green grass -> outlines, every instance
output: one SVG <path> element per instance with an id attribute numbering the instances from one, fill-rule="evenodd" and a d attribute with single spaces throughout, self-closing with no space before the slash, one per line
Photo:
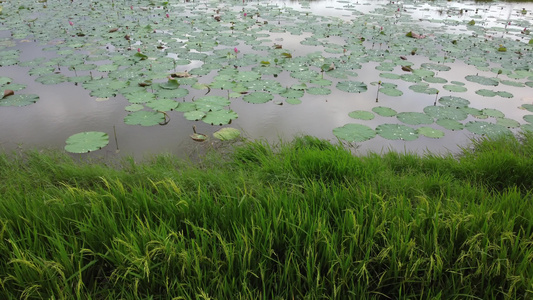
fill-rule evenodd
<path id="1" fill-rule="evenodd" d="M 195 164 L 183 162 L 171 156 L 160 155 L 142 164 L 126 158 L 118 167 L 101 163 L 80 163 L 59 152 L 0 154 L 0 299 L 370 299 L 533 299 L 533 203 L 531 194 L 533 173 L 533 134 L 478 140 L 459 154 L 442 156 L 389 153 L 382 155 L 353 156 L 347 149 L 308 136 L 274 146 L 261 142 L 249 142 L 236 147 L 230 154 L 211 153 Z"/>

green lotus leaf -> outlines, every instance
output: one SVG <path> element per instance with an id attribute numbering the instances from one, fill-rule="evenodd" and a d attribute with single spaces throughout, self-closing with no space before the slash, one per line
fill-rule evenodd
<path id="1" fill-rule="evenodd" d="M 495 137 L 499 135 L 506 134 L 511 134 L 511 131 L 506 127 L 501 125 L 480 121 L 471 121 L 473 122 L 468 122 L 465 126 L 465 128 L 471 132 L 476 134 L 485 135 L 491 137 Z"/>
<path id="2" fill-rule="evenodd" d="M 523 132 L 528 131 L 533 132 L 533 124 L 529 123 L 525 123 L 527 124 L 522 124 L 520 127 L 520 128 Z"/>
<path id="3" fill-rule="evenodd" d="M 498 90 L 497 95 L 504 98 L 512 98 L 514 97 L 512 93 L 505 91 L 499 91 Z"/>
<path id="4" fill-rule="evenodd" d="M 144 105 L 138 104 L 132 104 L 127 106 L 126 105 L 125 110 L 129 112 L 134 112 L 139 111 L 143 109 L 144 109 Z"/>
<path id="5" fill-rule="evenodd" d="M 478 75 L 468 75 L 464 78 L 468 81 L 478 83 L 484 85 L 492 86 L 496 86 L 499 84 L 499 80 L 495 78 L 490 78 Z"/>
<path id="6" fill-rule="evenodd" d="M 232 140 L 238 138 L 241 134 L 240 130 L 234 128 L 226 127 L 227 128 L 223 128 L 213 133 L 213 136 L 218 139 L 223 141 Z"/>
<path id="7" fill-rule="evenodd" d="M 507 118 L 503 118 L 497 117 L 496 120 L 496 124 L 504 126 L 508 128 L 516 128 L 520 127 L 520 123 L 518 121 L 511 119 Z"/>
<path id="8" fill-rule="evenodd" d="M 372 108 L 372 111 L 380 116 L 387 117 L 392 117 L 397 115 L 397 113 L 394 109 L 387 107 L 380 106 Z"/>
<path id="9" fill-rule="evenodd" d="M 130 103 L 134 104 L 138 104 L 147 103 L 151 101 L 155 100 L 155 95 L 146 91 L 142 92 L 140 92 L 132 94 L 125 94 L 124 96 Z"/>
<path id="10" fill-rule="evenodd" d="M 414 69 L 413 68 L 412 73 L 419 76 L 423 78 L 428 77 L 433 77 L 435 74 L 435 72 L 425 69 Z"/>
<path id="11" fill-rule="evenodd" d="M 450 84 L 452 85 L 443 85 L 443 89 L 444 89 L 451 92 L 466 92 L 467 90 L 467 88 L 463 86 L 456 85 Z"/>
<path id="12" fill-rule="evenodd" d="M 3 85 L 8 84 L 14 81 L 11 78 L 3 76 L 0 76 L 0 86 Z"/>
<path id="13" fill-rule="evenodd" d="M 423 68 L 425 68 L 438 71 L 448 71 L 452 68 L 446 65 L 430 63 L 422 63 L 421 66 Z"/>
<path id="14" fill-rule="evenodd" d="M 109 142 L 109 138 L 107 134 L 103 132 L 90 131 L 88 132 L 83 132 L 75 134 L 66 139 L 66 143 L 65 150 L 72 153 L 86 153 L 100 149 L 106 146 Z"/>
<path id="15" fill-rule="evenodd" d="M 145 105 L 150 108 L 151 108 L 156 111 L 170 111 L 175 109 L 178 107 L 179 103 L 174 100 L 170 99 L 155 99 L 157 100 L 152 100 Z"/>
<path id="16" fill-rule="evenodd" d="M 401 77 L 402 76 L 397 74 L 391 73 L 380 73 L 379 76 L 383 78 L 392 79 L 400 79 Z"/>
<path id="17" fill-rule="evenodd" d="M 109 72 L 114 71 L 118 69 L 118 66 L 113 64 L 105 64 L 103 65 L 99 65 L 97 68 L 98 71 L 103 72 Z"/>
<path id="18" fill-rule="evenodd" d="M 464 86 L 465 84 L 465 83 L 457 81 L 451 81 L 450 83 L 455 85 Z"/>
<path id="19" fill-rule="evenodd" d="M 522 104 L 521 108 L 527 110 L 531 112 L 533 112 L 533 104 Z"/>
<path id="20" fill-rule="evenodd" d="M 303 102 L 300 99 L 296 98 L 288 98 L 284 100 L 289 104 L 294 105 L 300 104 Z"/>
<path id="21" fill-rule="evenodd" d="M 306 90 L 307 93 L 313 95 L 327 95 L 331 94 L 331 90 L 327 88 L 319 87 L 312 87 Z"/>
<path id="22" fill-rule="evenodd" d="M 8 96 L 1 99 L 0 100 L 0 106 L 15 106 L 20 107 L 29 105 L 35 103 L 38 99 L 39 101 L 39 96 L 34 94 L 16 94 L 14 95 Z"/>
<path id="23" fill-rule="evenodd" d="M 284 92 L 279 93 L 280 96 L 287 98 L 299 98 L 303 97 L 304 93 L 304 91 L 291 89 L 288 88 L 283 91 Z"/>
<path id="24" fill-rule="evenodd" d="M 319 78 L 318 78 L 310 81 L 310 83 L 323 87 L 326 86 L 331 86 L 333 82 L 327 79 Z"/>
<path id="25" fill-rule="evenodd" d="M 487 116 L 489 117 L 502 118 L 505 116 L 504 113 L 496 109 L 484 108 L 486 109 L 482 109 L 482 114 Z"/>
<path id="26" fill-rule="evenodd" d="M 184 112 L 195 111 L 196 109 L 196 104 L 192 102 L 180 102 L 178 106 L 175 110 L 175 111 Z"/>
<path id="27" fill-rule="evenodd" d="M 494 91 L 486 89 L 481 89 L 474 92 L 477 94 L 486 97 L 493 97 L 497 95 L 498 94 Z"/>
<path id="28" fill-rule="evenodd" d="M 404 95 L 402 91 L 395 88 L 380 88 L 379 92 L 386 95 L 396 97 Z"/>
<path id="29" fill-rule="evenodd" d="M 526 115 L 524 116 L 523 117 L 523 118 L 526 122 L 531 123 L 533 123 L 533 115 Z"/>
<path id="30" fill-rule="evenodd" d="M 297 83 L 299 84 L 295 84 L 290 87 L 291 89 L 300 90 L 306 90 L 308 88 L 306 84 L 304 83 Z"/>
<path id="31" fill-rule="evenodd" d="M 470 101 L 461 97 L 453 96 L 444 96 L 440 98 L 439 98 L 438 102 L 441 104 L 446 106 L 459 108 L 462 107 L 466 107 L 470 105 Z"/>
<path id="32" fill-rule="evenodd" d="M 157 125 L 165 121 L 165 116 L 162 112 L 146 111 L 138 111 L 130 114 L 124 118 L 124 122 L 129 125 L 133 125 L 150 126 Z"/>
<path id="33" fill-rule="evenodd" d="M 375 117 L 373 113 L 368 111 L 358 110 L 357 111 L 353 111 L 348 114 L 351 118 L 365 120 L 371 120 Z"/>
<path id="34" fill-rule="evenodd" d="M 423 78 L 418 75 L 414 74 L 403 74 L 402 76 L 401 74 L 401 79 L 408 82 L 414 82 L 412 83 L 420 82 L 422 79 Z"/>
<path id="35" fill-rule="evenodd" d="M 409 86 L 409 89 L 414 91 L 415 92 L 419 93 L 423 93 L 429 88 L 429 84 L 425 83 L 419 83 Z"/>
<path id="36" fill-rule="evenodd" d="M 184 117 L 188 120 L 193 121 L 197 121 L 203 119 L 206 115 L 207 114 L 203 111 L 199 111 L 195 110 L 193 111 L 189 111 L 184 113 Z"/>
<path id="37" fill-rule="evenodd" d="M 188 95 L 189 93 L 188 89 L 183 88 L 179 88 L 177 89 L 161 89 L 156 91 L 155 93 L 157 97 L 164 98 L 182 98 Z"/>
<path id="38" fill-rule="evenodd" d="M 461 130 L 465 127 L 464 126 L 462 123 L 455 120 L 447 119 L 438 119 L 435 123 L 449 130 Z"/>
<path id="39" fill-rule="evenodd" d="M 505 85 L 516 87 L 525 87 L 525 84 L 521 82 L 509 80 L 500 80 L 500 84 L 501 83 Z"/>
<path id="40" fill-rule="evenodd" d="M 393 140 L 402 140 L 409 141 L 418 139 L 418 134 L 415 129 L 412 128 L 405 125 L 395 124 L 380 124 L 376 129 L 377 134 L 386 139 Z"/>
<path id="41" fill-rule="evenodd" d="M 336 86 L 339 90 L 351 93 L 358 93 L 365 92 L 367 89 L 367 85 L 362 82 L 354 81 L 339 81 Z"/>
<path id="42" fill-rule="evenodd" d="M 345 126 L 339 127 L 333 129 L 333 134 L 340 139 L 350 142 L 362 142 L 373 138 L 376 134 L 375 130 L 367 126 L 359 124 L 346 124 Z"/>
<path id="43" fill-rule="evenodd" d="M 430 76 L 432 77 L 424 77 L 424 81 L 428 82 L 428 83 L 445 84 L 448 82 L 446 79 L 440 77 L 436 77 Z"/>
<path id="44" fill-rule="evenodd" d="M 270 93 L 262 92 L 254 92 L 249 94 L 248 94 L 243 97 L 243 100 L 249 103 L 259 104 L 264 103 L 271 101 L 274 97 Z"/>
<path id="45" fill-rule="evenodd" d="M 35 79 L 35 81 L 45 85 L 49 85 L 58 84 L 67 81 L 68 78 L 65 76 L 61 74 L 46 74 L 48 75 L 44 75 Z"/>
<path id="46" fill-rule="evenodd" d="M 163 83 L 159 84 L 160 87 L 164 89 L 172 90 L 177 89 L 179 88 L 180 84 L 176 79 L 170 79 L 165 83 Z"/>
<path id="47" fill-rule="evenodd" d="M 397 119 L 406 124 L 412 125 L 427 124 L 432 124 L 435 120 L 430 116 L 426 114 L 417 112 L 402 112 L 397 114 Z"/>
<path id="48" fill-rule="evenodd" d="M 467 118 L 468 114 L 464 111 L 455 107 L 439 106 L 428 106 L 424 108 L 424 112 L 428 115 L 436 119 L 444 119 L 459 120 L 463 120 Z"/>
<path id="49" fill-rule="evenodd" d="M 305 70 L 303 71 L 292 71 L 290 74 L 290 76 L 297 79 L 306 81 L 310 81 L 314 79 L 316 79 L 320 77 L 320 75 L 318 72 L 311 70 Z"/>
<path id="50" fill-rule="evenodd" d="M 218 96 L 205 96 L 195 100 L 194 102 L 196 105 L 196 109 L 200 111 L 205 111 L 203 112 L 211 111 L 220 110 L 227 106 L 231 104 L 230 100 L 226 97 Z"/>
<path id="51" fill-rule="evenodd" d="M 234 76 L 234 77 L 236 81 L 245 82 L 253 81 L 259 79 L 261 76 L 262 75 L 257 72 L 253 71 L 241 71 Z"/>
<path id="52" fill-rule="evenodd" d="M 424 136 L 431 138 L 440 138 L 444 136 L 444 132 L 440 130 L 429 127 L 420 127 L 417 129 L 417 133 Z"/>
<path id="53" fill-rule="evenodd" d="M 227 110 L 223 109 L 223 110 L 212 111 L 208 112 L 204 118 L 203 117 L 202 121 L 208 124 L 215 125 L 223 125 L 231 123 L 231 121 L 237 118 L 239 116 L 235 112 L 231 110 Z"/>

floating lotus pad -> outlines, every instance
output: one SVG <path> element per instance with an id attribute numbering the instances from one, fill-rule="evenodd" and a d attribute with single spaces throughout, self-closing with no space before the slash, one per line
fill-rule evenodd
<path id="1" fill-rule="evenodd" d="M 435 123 L 449 130 L 461 130 L 465 127 L 464 126 L 462 123 L 455 120 L 447 119 L 438 119 Z"/>
<path id="2" fill-rule="evenodd" d="M 231 121 L 238 118 L 238 114 L 231 110 L 222 109 L 224 110 L 222 110 L 212 111 L 208 112 L 204 118 L 203 117 L 202 121 L 208 124 L 215 125 L 225 125 L 231 123 Z"/>
<path id="3" fill-rule="evenodd" d="M 520 107 L 527 110 L 529 110 L 527 111 L 533 112 L 533 104 L 524 104 Z"/>
<path id="4" fill-rule="evenodd" d="M 340 90 L 351 93 L 359 93 L 364 92 L 367 90 L 367 86 L 365 83 L 357 81 L 342 81 L 338 83 L 337 83 L 336 87 Z"/>
<path id="5" fill-rule="evenodd" d="M 520 123 L 517 121 L 512 119 L 506 118 L 496 118 L 496 124 L 504 126 L 508 128 L 516 128 L 520 127 Z"/>
<path id="6" fill-rule="evenodd" d="M 382 137 L 386 139 L 393 140 L 401 140 L 410 141 L 418 139 L 418 134 L 415 129 L 412 128 L 405 125 L 395 124 L 380 124 L 376 129 L 376 133 Z"/>
<path id="7" fill-rule="evenodd" d="M 450 84 L 452 85 L 443 85 L 443 89 L 444 89 L 451 92 L 466 92 L 467 90 L 467 88 L 463 86 L 456 85 Z"/>
<path id="8" fill-rule="evenodd" d="M 87 153 L 93 151 L 98 150 L 106 146 L 109 142 L 109 138 L 107 134 L 103 132 L 90 131 L 88 132 L 83 132 L 75 134 L 66 139 L 66 143 L 65 150 L 72 153 Z"/>
<path id="9" fill-rule="evenodd" d="M 499 80 L 495 78 L 491 78 L 478 75 L 468 75 L 464 78 L 468 81 L 478 83 L 484 85 L 492 86 L 496 86 L 499 84 Z"/>
<path id="10" fill-rule="evenodd" d="M 417 112 L 402 112 L 397 114 L 397 119 L 406 124 L 412 125 L 427 124 L 432 124 L 434 121 L 432 117 L 426 114 Z"/>
<path id="11" fill-rule="evenodd" d="M 470 105 L 470 101 L 461 97 L 453 96 L 444 96 L 440 98 L 439 98 L 438 102 L 441 104 L 446 106 L 459 108 L 460 107 L 466 107 Z"/>
<path id="12" fill-rule="evenodd" d="M 344 140 L 350 142 L 362 142 L 373 138 L 376 134 L 375 130 L 367 126 L 359 124 L 347 124 L 343 126 L 333 129 L 333 134 L 339 138 L 339 139 Z"/>
<path id="13" fill-rule="evenodd" d="M 262 92 L 255 92 L 244 96 L 243 99 L 245 101 L 249 103 L 259 104 L 264 103 L 271 101 L 274 97 L 270 93 Z"/>
<path id="14" fill-rule="evenodd" d="M 233 128 L 227 127 L 219 130 L 213 133 L 213 137 L 223 141 L 232 140 L 238 138 L 241 134 L 240 130 Z"/>
<path id="15" fill-rule="evenodd" d="M 482 110 L 482 114 L 487 116 L 490 117 L 502 118 L 505 116 L 504 113 L 496 109 L 492 109 L 487 108 L 483 109 Z"/>
<path id="16" fill-rule="evenodd" d="M 509 134 L 513 133 L 506 127 L 501 125 L 480 121 L 471 121 L 473 122 L 468 122 L 465 126 L 465 128 L 471 132 L 476 134 L 485 135 L 491 137 L 495 137 L 499 135 L 505 134 Z"/>
<path id="17" fill-rule="evenodd" d="M 445 135 L 443 131 L 429 127 L 419 127 L 421 128 L 417 128 L 417 133 L 421 135 L 423 135 L 430 138 L 440 138 L 444 136 Z"/>
<path id="18" fill-rule="evenodd" d="M 372 111 L 377 114 L 384 117 L 392 117 L 397 115 L 397 113 L 394 109 L 387 107 L 379 106 L 373 108 Z"/>
<path id="19" fill-rule="evenodd" d="M 356 110 L 358 111 L 353 111 L 348 114 L 351 118 L 363 120 L 371 120 L 375 117 L 373 113 L 366 111 L 360 110 Z"/>
<path id="20" fill-rule="evenodd" d="M 17 94 L 9 96 L 0 99 L 0 106 L 15 106 L 20 107 L 29 105 L 34 103 L 38 101 L 39 100 L 39 96 L 34 94 Z"/>
<path id="21" fill-rule="evenodd" d="M 461 120 L 465 120 L 468 116 L 468 114 L 463 110 L 457 108 L 444 106 L 428 106 L 424 108 L 424 112 L 428 115 L 436 119 L 442 119 Z"/>
<path id="22" fill-rule="evenodd" d="M 162 112 L 144 111 L 138 111 L 130 114 L 124 118 L 124 122 L 129 125 L 152 126 L 165 122 L 165 116 Z"/>
<path id="23" fill-rule="evenodd" d="M 206 115 L 207 114 L 203 111 L 195 110 L 191 111 L 189 111 L 184 113 L 184 117 L 188 120 L 193 121 L 197 121 L 203 119 Z"/>
<path id="24" fill-rule="evenodd" d="M 380 88 L 379 92 L 386 95 L 396 97 L 404 95 L 402 91 L 395 88 Z"/>

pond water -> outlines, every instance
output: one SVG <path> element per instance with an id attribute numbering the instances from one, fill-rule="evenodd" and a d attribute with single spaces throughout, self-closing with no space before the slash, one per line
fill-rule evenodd
<path id="1" fill-rule="evenodd" d="M 66 6 L 64 1 L 24 1 L 2 4 L 0 35 L 0 86 L 2 90 L 13 89 L 15 95 L 0 99 L 0 148 L 4 150 L 43 148 L 64 148 L 67 138 L 78 133 L 92 131 L 106 133 L 109 144 L 89 154 L 113 158 L 128 155 L 138 158 L 164 152 L 186 158 L 224 144 L 211 135 L 219 129 L 229 127 L 240 130 L 243 137 L 278 142 L 300 134 L 308 134 L 333 141 L 339 139 L 357 147 L 358 152 L 395 150 L 421 153 L 455 151 L 476 136 L 531 130 L 533 95 L 533 62 L 529 30 L 533 17 L 533 4 L 505 2 L 400 1 L 201 1 L 157 3 L 141 0 L 126 4 L 119 1 L 73 1 Z M 201 143 L 192 140 L 193 126 L 209 140 Z M 186 70 L 191 77 L 167 80 L 171 74 L 183 75 Z M 129 125 L 137 122 L 152 122 L 153 126 Z"/>

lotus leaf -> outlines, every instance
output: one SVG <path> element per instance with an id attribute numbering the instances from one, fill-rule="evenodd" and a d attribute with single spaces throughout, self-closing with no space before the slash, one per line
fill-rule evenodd
<path id="1" fill-rule="evenodd" d="M 502 118 L 505 116 L 504 113 L 496 109 L 492 109 L 486 108 L 482 110 L 482 114 L 487 116 L 490 117 Z"/>
<path id="2" fill-rule="evenodd" d="M 400 75 L 392 73 L 380 73 L 379 76 L 383 78 L 392 79 L 400 79 L 401 77 Z"/>
<path id="3" fill-rule="evenodd" d="M 496 124 L 504 126 L 508 128 L 516 128 L 520 127 L 520 123 L 517 121 L 512 119 L 506 118 L 498 118 L 497 116 L 496 121 L 497 121 Z"/>
<path id="4" fill-rule="evenodd" d="M 506 127 L 501 125 L 480 121 L 471 121 L 473 122 L 468 122 L 465 126 L 466 129 L 473 133 L 478 134 L 485 135 L 491 137 L 495 137 L 499 135 L 506 134 L 511 134 L 511 131 Z"/>
<path id="5" fill-rule="evenodd" d="M 188 111 L 184 113 L 184 117 L 188 120 L 193 121 L 197 121 L 203 119 L 206 115 L 207 114 L 203 111 L 199 111 L 196 110 L 192 111 Z"/>
<path id="6" fill-rule="evenodd" d="M 156 111 L 170 111 L 175 109 L 178 107 L 179 103 L 174 100 L 170 99 L 155 99 L 157 100 L 152 100 L 146 104 L 146 106 L 151 108 Z"/>
<path id="7" fill-rule="evenodd" d="M 499 91 L 498 90 L 497 95 L 504 98 L 513 98 L 514 96 L 510 92 L 504 91 Z"/>
<path id="8" fill-rule="evenodd" d="M 325 86 L 331 86 L 332 82 L 333 81 L 329 81 L 331 80 L 321 78 L 317 78 L 310 81 L 310 83 L 320 86 L 324 87 Z"/>
<path id="9" fill-rule="evenodd" d="M 75 134 L 69 137 L 66 142 L 65 150 L 72 153 L 86 153 L 100 149 L 106 146 L 109 142 L 109 138 L 107 134 L 102 132 L 89 131 L 91 132 L 83 132 Z"/>
<path id="10" fill-rule="evenodd" d="M 1 99 L 0 100 L 0 106 L 17 106 L 19 107 L 29 105 L 35 103 L 38 99 L 39 101 L 39 96 L 34 94 L 15 94 L 17 95 L 13 95 L 5 97 Z"/>
<path id="11" fill-rule="evenodd" d="M 307 90 L 308 95 L 309 94 L 314 95 L 327 95 L 331 94 L 331 90 L 327 88 L 319 87 L 312 87 Z"/>
<path id="12" fill-rule="evenodd" d="M 342 81 L 338 83 L 337 83 L 336 87 L 340 90 L 351 93 L 359 93 L 364 92 L 367 90 L 367 86 L 363 82 L 353 81 Z"/>
<path id="13" fill-rule="evenodd" d="M 165 116 L 162 112 L 146 111 L 138 111 L 130 114 L 124 118 L 124 122 L 129 125 L 133 125 L 150 126 L 157 125 L 165 121 Z"/>
<path id="14" fill-rule="evenodd" d="M 170 79 L 165 83 L 159 84 L 160 87 L 164 89 L 173 90 L 178 89 L 180 85 L 180 83 L 175 79 Z"/>
<path id="15" fill-rule="evenodd" d="M 466 119 L 468 116 L 468 114 L 462 110 L 454 107 L 438 106 L 428 106 L 424 108 L 424 112 L 434 118 L 439 119 L 443 119 L 462 120 Z"/>
<path id="16" fill-rule="evenodd" d="M 453 96 L 444 96 L 440 98 L 439 98 L 438 102 L 441 104 L 446 106 L 459 108 L 460 107 L 467 107 L 470 103 L 471 102 L 461 97 Z"/>
<path id="17" fill-rule="evenodd" d="M 256 104 L 265 103 L 270 101 L 274 98 L 273 97 L 270 93 L 262 92 L 255 92 L 244 96 L 243 99 L 243 100 L 247 102 Z"/>
<path id="18" fill-rule="evenodd" d="M 125 110 L 129 112 L 134 112 L 139 111 L 145 108 L 144 107 L 144 106 L 140 104 L 132 104 L 127 106 L 126 105 Z"/>
<path id="19" fill-rule="evenodd" d="M 426 114 L 417 112 L 402 112 L 397 114 L 397 118 L 402 122 L 411 125 L 427 124 L 431 124 L 434 122 L 433 118 Z"/>
<path id="20" fill-rule="evenodd" d="M 367 126 L 359 124 L 346 124 L 345 126 L 339 127 L 333 129 L 333 134 L 340 139 L 350 142 L 362 142 L 373 138 L 376 134 L 375 130 Z"/>
<path id="21" fill-rule="evenodd" d="M 382 88 L 378 91 L 381 93 L 386 95 L 396 97 L 404 95 L 402 91 L 395 88 Z"/>
<path id="22" fill-rule="evenodd" d="M 360 110 L 356 110 L 358 111 L 353 111 L 348 114 L 351 118 L 365 120 L 371 120 L 375 117 L 373 113 L 366 111 Z"/>
<path id="23" fill-rule="evenodd" d="M 67 77 L 61 74 L 46 74 L 48 75 L 44 75 L 35 79 L 35 81 L 39 82 L 45 85 L 49 85 L 58 84 L 67 81 Z"/>
<path id="24" fill-rule="evenodd" d="M 193 101 L 196 105 L 197 110 L 206 112 L 209 111 L 214 111 L 222 109 L 227 106 L 229 106 L 231 102 L 226 97 L 218 96 L 205 96 Z"/>
<path id="25" fill-rule="evenodd" d="M 401 79 L 408 82 L 412 82 L 414 83 L 419 82 L 423 79 L 418 75 L 414 74 L 403 74 L 402 76 L 401 74 Z"/>
<path id="26" fill-rule="evenodd" d="M 409 141 L 414 140 L 418 138 L 418 134 L 415 129 L 412 128 L 405 125 L 393 124 L 380 124 L 376 129 L 377 134 L 386 139 L 393 140 L 402 140 Z"/>
<path id="27" fill-rule="evenodd" d="M 231 140 L 235 139 L 239 137 L 241 133 L 238 129 L 227 127 L 225 128 L 223 128 L 213 133 L 213 136 L 218 139 L 224 141 Z"/>
<path id="28" fill-rule="evenodd" d="M 451 92 L 466 92 L 467 90 L 467 88 L 463 86 L 456 85 L 450 84 L 452 85 L 443 85 L 443 89 L 444 89 Z"/>
<path id="29" fill-rule="evenodd" d="M 533 112 L 533 104 L 522 104 L 521 108 L 524 109 L 529 110 L 527 111 Z"/>
<path id="30" fill-rule="evenodd" d="M 392 117 L 397 115 L 397 113 L 394 109 L 387 107 L 379 106 L 373 108 L 372 111 L 377 114 L 384 117 Z"/>
<path id="31" fill-rule="evenodd" d="M 478 75 L 468 75 L 464 78 L 468 81 L 478 83 L 483 85 L 496 86 L 499 84 L 499 80 L 496 78 L 490 78 Z"/>
<path id="32" fill-rule="evenodd" d="M 441 77 L 436 77 L 430 76 L 432 77 L 424 77 L 424 81 L 428 82 L 429 83 L 446 84 L 448 81 L 445 79 Z"/>
<path id="33" fill-rule="evenodd" d="M 429 127 L 421 127 L 417 129 L 417 133 L 421 135 L 423 135 L 430 138 L 440 138 L 444 136 L 444 132 L 440 130 Z"/>
<path id="34" fill-rule="evenodd" d="M 523 118 L 526 122 L 531 123 L 533 123 L 533 115 L 526 115 L 524 116 L 523 117 Z"/>
<path id="35" fill-rule="evenodd" d="M 288 98 L 284 100 L 289 104 L 295 105 L 300 104 L 303 102 L 300 99 L 296 98 Z"/>
<path id="36" fill-rule="evenodd" d="M 223 125 L 231 123 L 232 120 L 237 118 L 239 116 L 235 112 L 231 110 L 227 110 L 223 109 L 223 110 L 212 111 L 208 112 L 204 118 L 203 117 L 202 121 L 208 124 L 215 125 Z"/>
<path id="37" fill-rule="evenodd" d="M 461 123 L 455 120 L 447 119 L 438 119 L 435 123 L 449 130 L 462 130 L 464 127 L 465 126 Z"/>
<path id="38" fill-rule="evenodd" d="M 195 111 L 196 109 L 196 104 L 192 102 L 181 102 L 175 110 L 180 112 L 184 112 Z"/>

